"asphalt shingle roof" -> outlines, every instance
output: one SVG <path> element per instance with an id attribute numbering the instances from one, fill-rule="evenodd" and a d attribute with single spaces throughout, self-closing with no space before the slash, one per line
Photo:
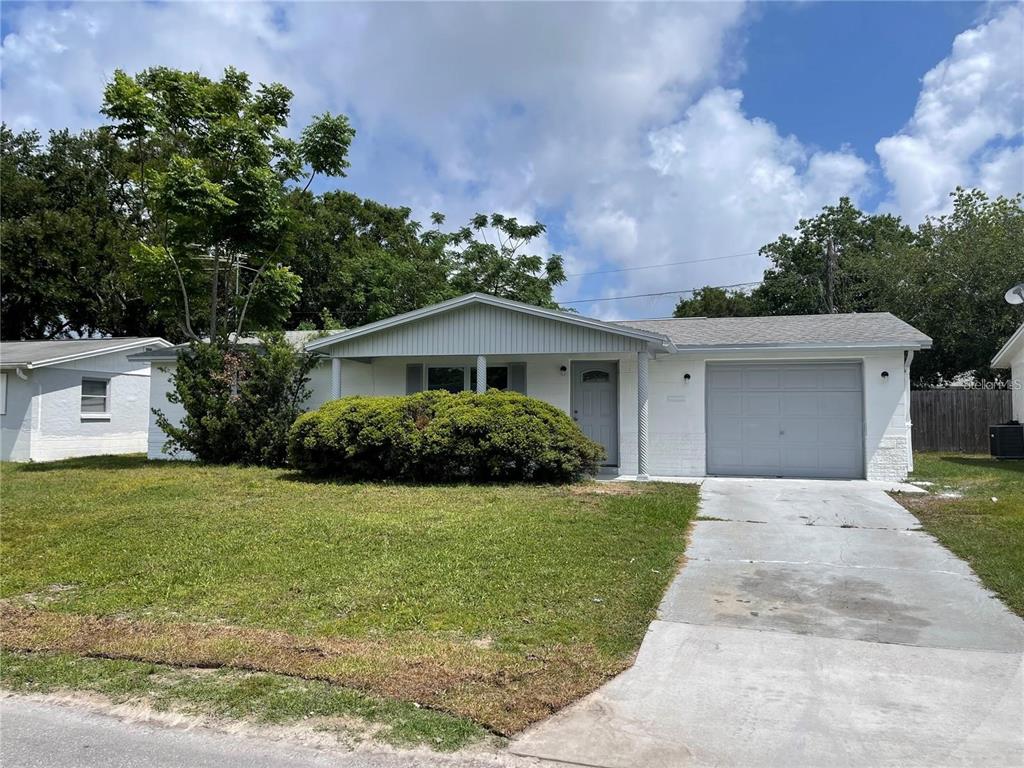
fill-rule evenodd
<path id="1" fill-rule="evenodd" d="M 29 366 L 52 360 L 82 355 L 98 354 L 128 347 L 143 347 L 148 341 L 156 345 L 166 342 L 157 337 L 116 337 L 101 339 L 73 339 L 0 342 L 0 363 L 6 366 L 21 365 Z"/>
<path id="2" fill-rule="evenodd" d="M 929 348 L 932 340 L 917 329 L 889 313 L 855 313 L 849 314 L 774 316 L 731 318 L 680 318 L 649 320 L 621 321 L 623 325 L 663 334 L 679 347 L 712 347 L 802 345 L 875 346 L 879 345 L 896 346 L 905 345 L 909 348 Z"/>
<path id="3" fill-rule="evenodd" d="M 134 360 L 169 360 L 176 359 L 181 350 L 187 348 L 188 344 L 180 344 L 174 346 L 137 353 L 130 358 Z M 302 349 L 308 341 L 325 333 L 320 330 L 302 330 L 298 331 L 284 331 L 284 340 L 297 349 Z M 245 345 L 255 345 L 260 343 L 258 337 L 242 337 L 238 343 Z"/>

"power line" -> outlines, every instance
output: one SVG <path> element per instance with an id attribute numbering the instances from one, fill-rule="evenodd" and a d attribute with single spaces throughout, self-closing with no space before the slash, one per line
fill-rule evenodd
<path id="1" fill-rule="evenodd" d="M 589 272 L 567 274 L 566 278 L 609 274 L 624 272 L 690 264 L 701 263 L 716 261 L 747 256 L 757 255 L 759 251 L 755 251 L 714 257 L 646 265 Z"/>
<path id="2" fill-rule="evenodd" d="M 744 287 L 760 285 L 762 281 L 713 286 L 703 286 L 699 288 L 683 289 L 670 291 L 630 295 L 583 299 L 567 301 L 560 301 L 557 303 L 566 305 L 630 299 L 674 295 L 680 295 L 693 292 L 707 288 L 714 288 L 723 289 Z"/>

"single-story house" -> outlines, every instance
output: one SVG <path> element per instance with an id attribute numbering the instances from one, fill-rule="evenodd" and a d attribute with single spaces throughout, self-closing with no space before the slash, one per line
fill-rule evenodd
<path id="1" fill-rule="evenodd" d="M 1010 384 L 1012 395 L 1012 409 L 1013 419 L 1019 422 L 1024 422 L 1024 324 L 1022 324 L 1009 339 L 992 360 L 991 367 L 999 369 L 1009 369 L 1011 373 Z"/>
<path id="2" fill-rule="evenodd" d="M 148 427 L 150 368 L 148 364 L 129 360 L 130 353 L 169 347 L 170 343 L 160 338 L 120 337 L 120 338 L 0 342 L 0 461 L 44 461 L 92 455 L 139 452 L 146 450 Z"/>
<path id="3" fill-rule="evenodd" d="M 544 400 L 570 414 L 586 434 L 606 447 L 608 465 L 625 476 L 776 476 L 903 480 L 912 466 L 909 408 L 910 366 L 915 352 L 932 344 L 927 336 L 889 313 L 741 318 L 690 318 L 609 322 L 475 293 L 362 326 L 309 339 L 304 348 L 324 357 L 312 375 L 310 408 L 344 395 L 399 395 L 427 389 L 469 390 L 510 389 Z M 175 409 L 165 400 L 176 351 L 167 349 L 134 356 L 154 363 L 152 405 L 173 418 Z M 165 458 L 164 437 L 151 421 L 150 458 Z"/>

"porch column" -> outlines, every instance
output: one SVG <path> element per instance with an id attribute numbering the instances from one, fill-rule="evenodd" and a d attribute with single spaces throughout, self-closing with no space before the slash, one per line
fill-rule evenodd
<path id="1" fill-rule="evenodd" d="M 337 399 L 341 397 L 341 366 L 342 360 L 338 357 L 332 357 L 332 369 L 331 388 L 332 398 Z"/>
<path id="2" fill-rule="evenodd" d="M 646 350 L 638 353 L 637 362 L 638 428 L 638 479 L 644 480 L 648 478 L 648 456 L 649 440 L 648 427 L 649 405 L 648 389 L 649 371 L 649 356 Z"/>
<path id="3" fill-rule="evenodd" d="M 486 357 L 482 355 L 478 355 L 476 361 L 476 375 L 477 373 L 476 390 L 477 393 L 484 393 L 487 388 L 487 372 Z"/>

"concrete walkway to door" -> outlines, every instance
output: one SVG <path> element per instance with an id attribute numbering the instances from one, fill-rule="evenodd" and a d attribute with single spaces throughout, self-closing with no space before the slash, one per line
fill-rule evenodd
<path id="1" fill-rule="evenodd" d="M 968 567 L 920 530 L 916 519 L 874 486 L 866 482 L 708 479 L 702 487 L 702 522 L 695 524 L 686 564 L 666 594 L 632 668 L 579 703 L 525 733 L 511 747 L 516 753 L 573 764 L 614 768 L 686 766 L 1024 766 L 1024 623 L 981 586 Z"/>

